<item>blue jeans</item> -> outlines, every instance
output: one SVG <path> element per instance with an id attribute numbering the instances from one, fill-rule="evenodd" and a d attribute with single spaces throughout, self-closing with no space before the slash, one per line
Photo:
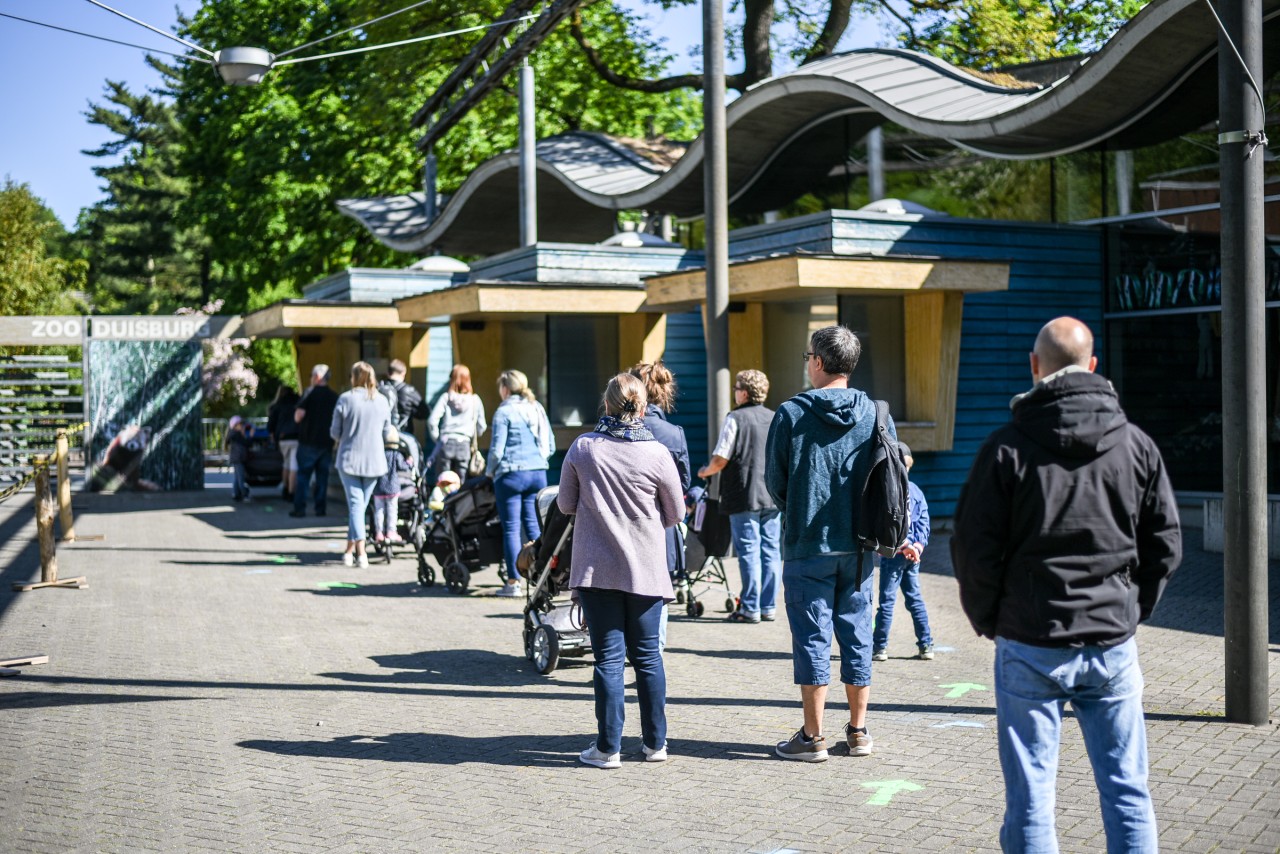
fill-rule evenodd
<path id="1" fill-rule="evenodd" d="M 366 537 L 366 513 L 376 485 L 379 478 L 354 476 L 341 471 L 339 473 L 343 486 L 348 509 L 348 541 L 363 541 Z"/>
<path id="2" fill-rule="evenodd" d="M 504 536 L 504 556 L 508 579 L 517 580 L 521 577 L 516 567 L 516 560 L 523 543 L 536 539 L 541 533 L 536 507 L 536 494 L 547 485 L 546 470 L 511 471 L 495 478 L 495 493 Z"/>
<path id="3" fill-rule="evenodd" d="M 230 463 L 233 471 L 233 499 L 248 498 L 250 493 L 247 483 L 245 463 L 240 462 Z"/>
<path id="4" fill-rule="evenodd" d="M 1055 828 L 1055 790 L 1062 711 L 1069 700 L 1080 726 L 1098 790 L 1108 852 L 1142 854 L 1158 851 L 1156 823 L 1147 783 L 1147 747 L 1142 705 L 1143 680 L 1133 638 L 1116 647 L 1042 648 L 997 637 L 995 669 L 999 754 L 1005 779 L 1006 812 L 999 839 L 1005 852 L 1058 852 Z"/>
<path id="5" fill-rule="evenodd" d="M 731 514 L 729 519 L 742 582 L 739 610 L 747 616 L 775 613 L 778 582 L 782 563 L 780 551 L 781 514 L 775 510 L 749 511 Z"/>
<path id="6" fill-rule="evenodd" d="M 908 563 L 904 558 L 894 557 L 881 560 L 879 579 L 879 602 L 875 620 L 873 639 L 873 649 L 886 649 L 892 621 L 896 598 L 899 586 L 911 616 L 918 647 L 931 646 L 933 642 L 926 608 L 919 584 L 919 563 Z"/>
<path id="7" fill-rule="evenodd" d="M 873 592 L 869 557 L 864 559 L 865 578 L 859 579 L 858 556 L 854 554 L 840 554 L 785 561 L 783 567 L 783 589 L 792 637 L 794 682 L 799 685 L 827 685 L 830 680 L 830 654 L 833 631 L 841 652 L 841 681 L 848 685 L 865 686 L 870 684 Z"/>
<path id="8" fill-rule="evenodd" d="M 616 590 L 578 587 L 577 592 L 586 622 L 595 661 L 594 674 L 595 709 L 598 727 L 596 748 L 604 754 L 619 753 L 625 715 L 624 688 L 624 657 L 630 660 L 635 673 L 643 741 L 650 749 L 659 749 L 666 744 L 666 684 L 663 660 L 658 644 L 658 631 L 663 602 L 662 598 L 644 597 Z"/>
<path id="9" fill-rule="evenodd" d="M 315 446 L 299 444 L 296 455 L 297 473 L 297 483 L 294 495 L 294 511 L 300 514 L 305 512 L 307 487 L 314 472 L 314 484 L 312 490 L 312 503 L 317 515 L 325 514 L 329 473 L 331 462 L 332 448 L 320 448 Z"/>

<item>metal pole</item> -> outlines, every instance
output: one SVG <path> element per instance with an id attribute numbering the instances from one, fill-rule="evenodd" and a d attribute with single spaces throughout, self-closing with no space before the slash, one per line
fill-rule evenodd
<path id="1" fill-rule="evenodd" d="M 706 244 L 706 302 L 704 315 L 707 362 L 709 449 L 713 447 L 729 410 L 730 394 L 728 327 L 729 284 L 728 245 L 727 145 L 726 137 L 723 0 L 703 0 L 704 124 L 703 139 L 706 146 L 704 164 L 704 196 Z"/>
<path id="2" fill-rule="evenodd" d="M 1117 215 L 1125 216 L 1131 214 L 1132 193 L 1134 166 L 1133 155 L 1132 151 L 1127 150 L 1115 151 L 1115 186 L 1117 209 Z"/>
<path id="3" fill-rule="evenodd" d="M 1229 721 L 1261 725 L 1269 720 L 1268 662 L 1266 377 L 1265 360 L 1263 147 L 1252 149 L 1246 134 L 1263 131 L 1263 111 L 1229 42 L 1219 34 L 1219 59 L 1222 299 L 1224 495 L 1225 712 Z M 1261 0 L 1221 0 L 1216 4 L 1224 27 L 1256 81 L 1262 79 Z"/>
<path id="4" fill-rule="evenodd" d="M 438 215 L 438 163 L 433 146 L 428 148 L 424 169 L 424 180 L 425 212 L 428 224 L 433 223 Z"/>
<path id="5" fill-rule="evenodd" d="M 876 127 L 869 132 L 866 137 L 868 165 L 869 201 L 874 202 L 886 197 L 883 139 L 882 127 Z"/>
<path id="6" fill-rule="evenodd" d="M 531 246 L 537 242 L 536 156 L 536 143 L 534 97 L 534 70 L 526 57 L 521 66 L 519 80 L 519 124 L 520 246 Z"/>

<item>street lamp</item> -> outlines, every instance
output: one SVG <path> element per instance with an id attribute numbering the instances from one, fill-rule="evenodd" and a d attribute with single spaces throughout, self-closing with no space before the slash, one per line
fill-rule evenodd
<path id="1" fill-rule="evenodd" d="M 260 84 L 274 64 L 275 56 L 265 49 L 253 47 L 233 47 L 221 49 L 213 54 L 213 64 L 219 75 L 225 83 L 235 86 L 247 86 Z"/>

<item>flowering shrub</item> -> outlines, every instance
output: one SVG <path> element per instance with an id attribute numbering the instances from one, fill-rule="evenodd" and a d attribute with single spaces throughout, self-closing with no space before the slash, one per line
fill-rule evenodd
<path id="1" fill-rule="evenodd" d="M 247 352 L 252 340 L 245 338 L 210 338 L 203 341 L 202 387 L 204 399 L 211 409 L 220 410 L 244 406 L 256 396 L 259 384 L 259 377 L 253 369 L 253 362 Z M 223 300 L 216 299 L 197 309 L 181 308 L 176 311 L 176 315 L 196 315 L 209 316 L 217 313 L 223 305 Z"/>

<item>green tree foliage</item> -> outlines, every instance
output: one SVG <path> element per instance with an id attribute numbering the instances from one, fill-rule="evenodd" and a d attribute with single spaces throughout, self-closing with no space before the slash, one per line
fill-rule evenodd
<path id="1" fill-rule="evenodd" d="M 184 305 L 203 302 L 211 287 L 199 222 L 180 226 L 181 208 L 190 198 L 190 181 L 182 171 L 183 136 L 171 102 L 161 96 L 133 94 L 122 82 L 106 82 L 106 104 L 93 104 L 87 115 L 90 122 L 109 131 L 114 137 L 99 148 L 84 153 L 101 158 L 119 158 L 115 164 L 94 167 L 94 171 L 105 183 L 105 198 L 81 213 L 76 241 L 90 268 L 89 285 L 95 309 L 104 313 L 163 313 Z"/>
<path id="2" fill-rule="evenodd" d="M 378 245 L 360 225 L 338 213 L 337 199 L 420 189 L 423 153 L 416 148 L 410 118 L 468 50 L 478 33 L 383 51 L 277 67 L 259 87 L 232 88 L 222 84 L 206 65 L 193 63 L 172 69 L 176 114 L 184 132 L 182 171 L 192 179 L 190 200 L 182 207 L 182 224 L 206 233 L 212 263 L 224 273 L 224 285 L 218 290 L 230 309 L 251 309 L 282 297 L 298 295 L 303 285 L 349 266 L 399 266 L 414 260 Z M 648 116 L 660 133 L 690 139 L 698 130 L 699 101 L 688 95 L 647 95 L 601 86 L 575 43 L 565 34 L 556 34 L 539 49 L 533 60 L 538 76 L 538 134 L 543 137 L 572 128 L 643 136 Z M 275 51 L 332 33 L 402 7 L 400 0 L 337 0 L 321 7 L 309 0 L 224 0 L 206 3 L 182 28 L 182 35 L 206 46 L 259 45 Z M 481 163 L 515 143 L 517 126 L 514 79 L 475 110 L 437 146 L 441 191 L 451 192 Z M 298 53 L 303 57 L 491 22 L 499 16 L 503 2 L 443 0 Z M 608 46 L 614 61 L 645 74 L 660 70 L 637 43 L 621 37 Z M 620 13 L 603 4 L 588 12 L 605 27 L 618 22 Z"/>
<path id="3" fill-rule="evenodd" d="M 957 65 L 987 69 L 1003 65 L 1049 59 L 1096 50 L 1129 19 L 1136 15 L 1149 0 L 942 0 L 874 0 L 866 5 L 885 11 L 900 27 L 895 37 L 907 49 L 926 52 Z"/>
<path id="4" fill-rule="evenodd" d="M 52 212 L 33 195 L 27 185 L 16 183 L 6 177 L 0 188 L 0 315 L 25 315 L 66 312 L 78 307 L 85 282 L 85 263 L 60 257 L 53 251 L 65 240 L 64 230 Z"/>

